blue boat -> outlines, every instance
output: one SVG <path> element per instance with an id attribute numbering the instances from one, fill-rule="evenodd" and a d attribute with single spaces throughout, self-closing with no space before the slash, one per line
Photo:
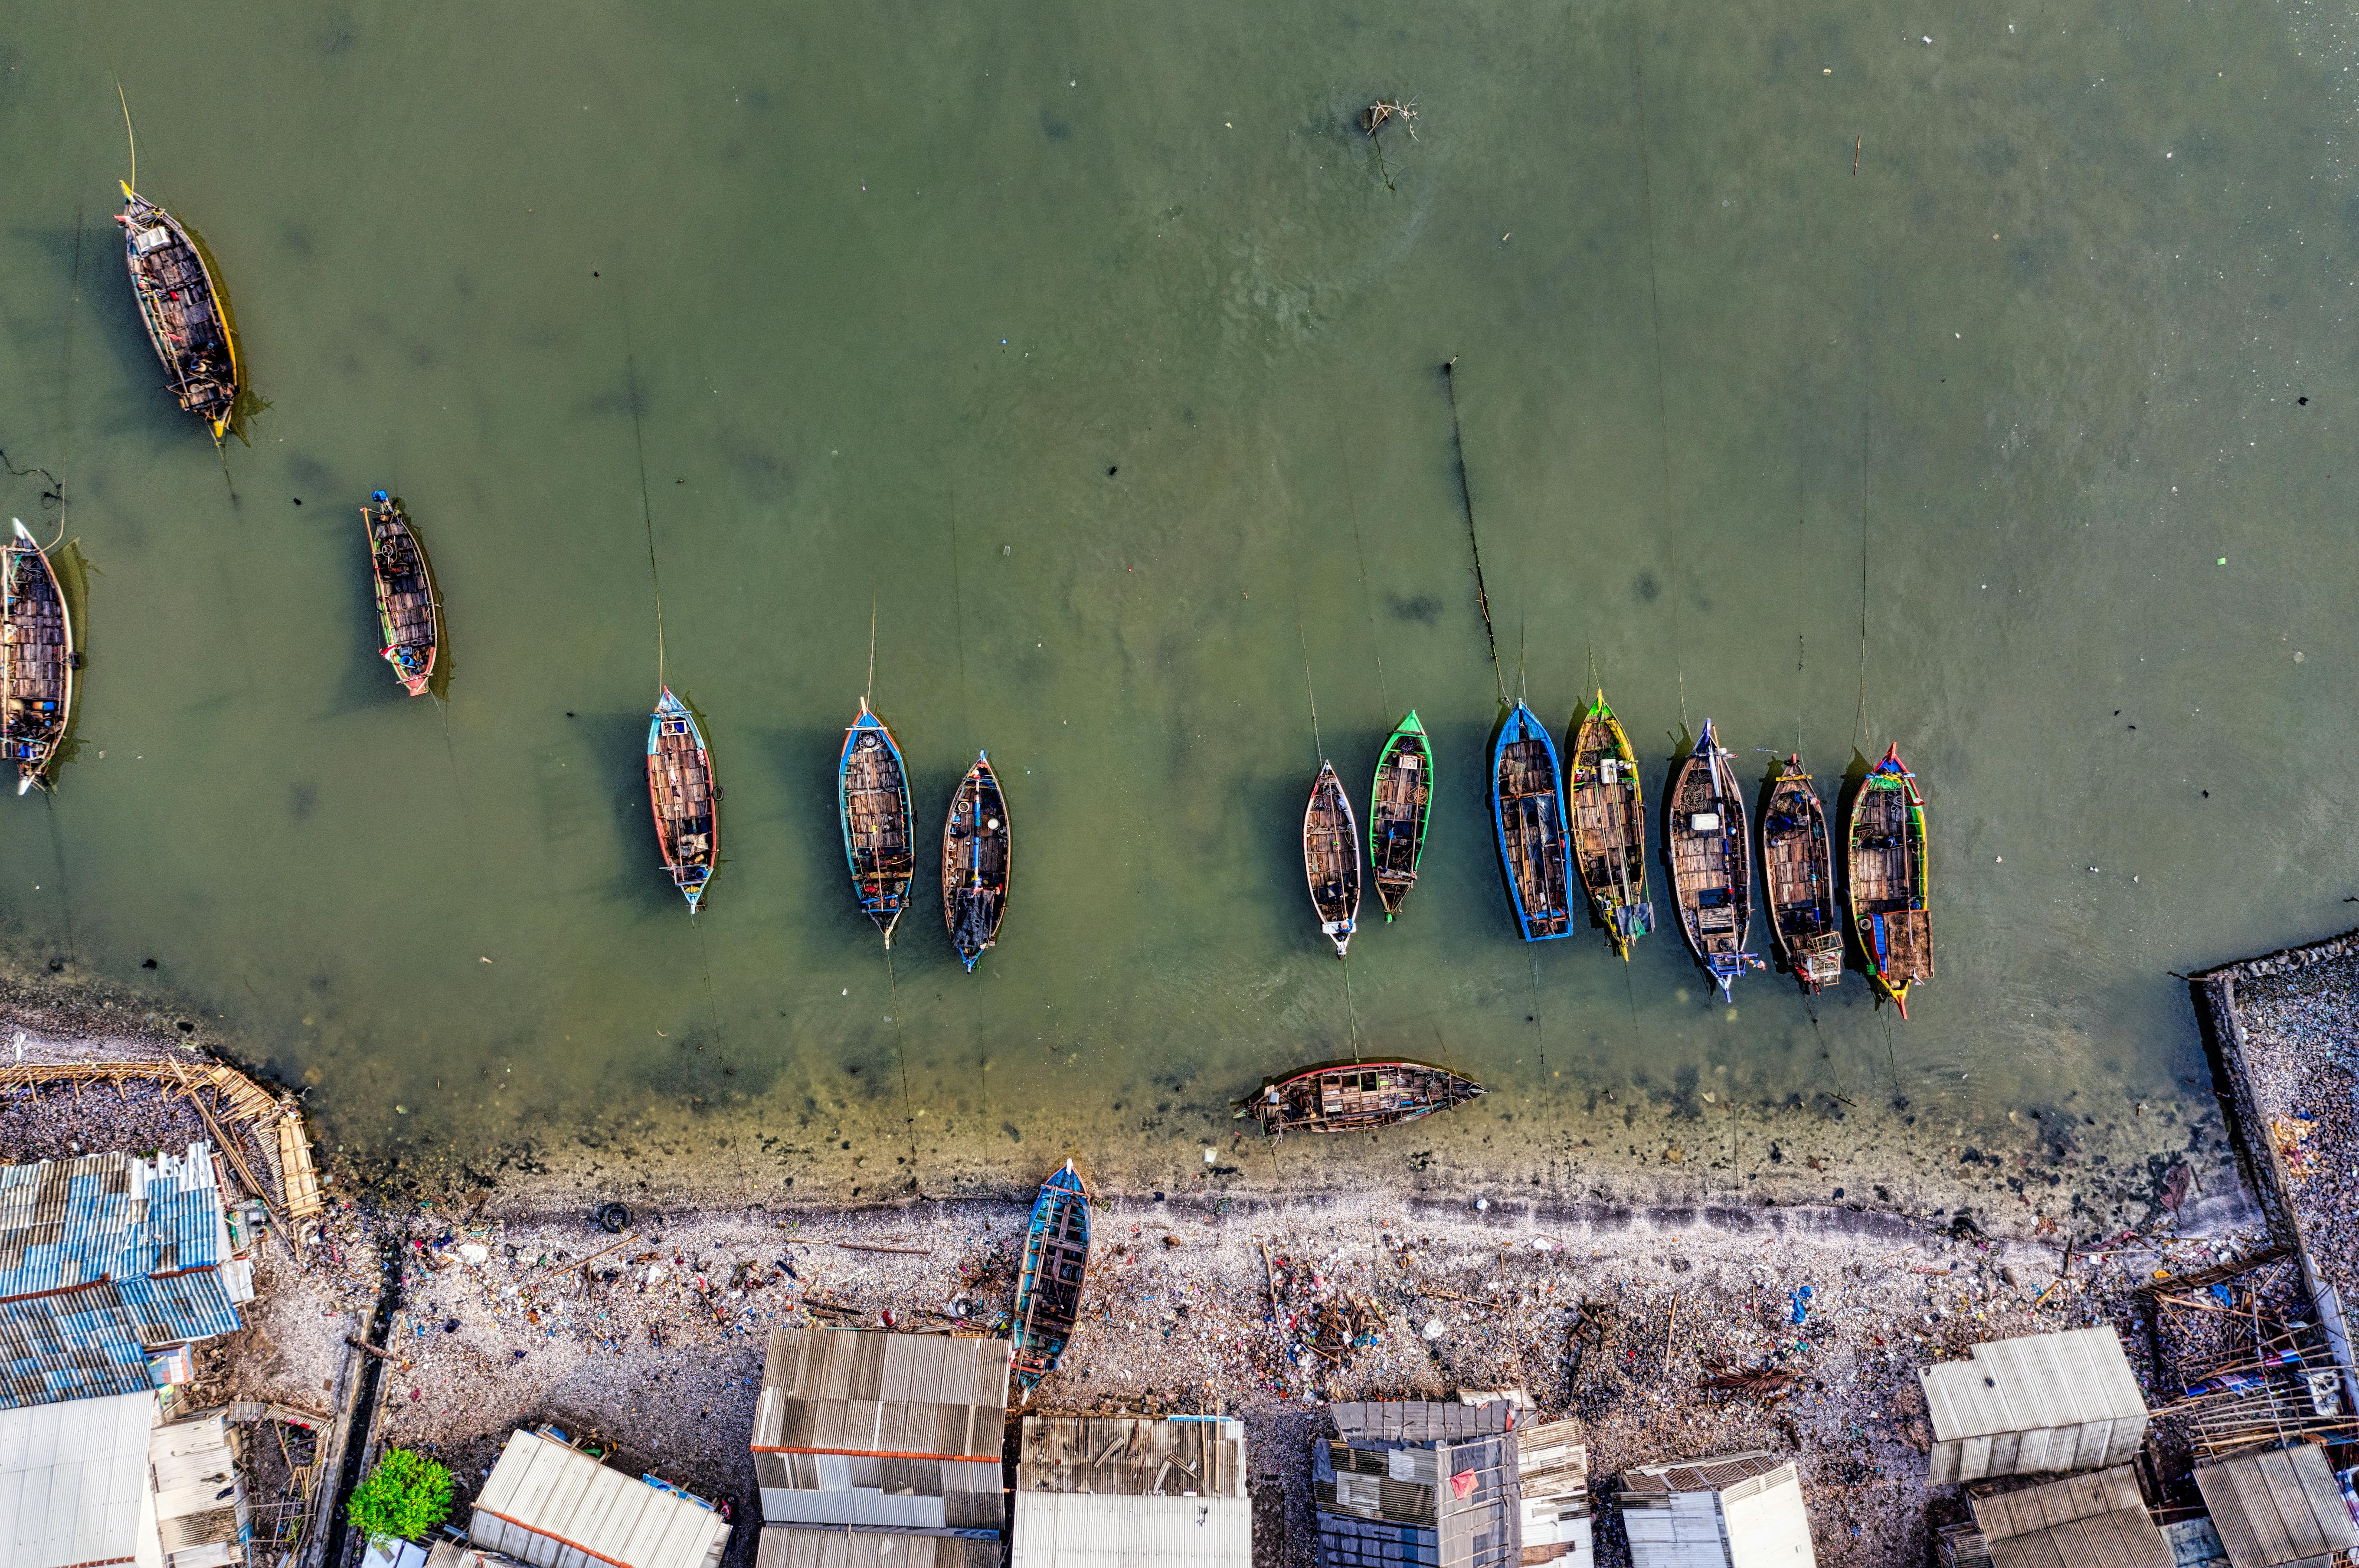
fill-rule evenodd
<path id="1" fill-rule="evenodd" d="M 1090 1241 L 1090 1197 L 1071 1160 L 1043 1183 L 1033 1209 L 1015 1301 L 1016 1345 L 1013 1367 L 1015 1377 L 1027 1400 L 1042 1377 L 1056 1367 L 1079 1316 Z"/>
<path id="2" fill-rule="evenodd" d="M 1764 964 L 1746 949 L 1753 889 L 1750 831 L 1742 789 L 1733 767 L 1734 755 L 1719 744 L 1714 725 L 1708 717 L 1694 748 L 1673 779 L 1665 829 L 1665 854 L 1685 936 L 1690 947 L 1728 1002 L 1734 980 Z"/>
<path id="3" fill-rule="evenodd" d="M 847 861 L 861 909 L 878 926 L 888 950 L 914 875 L 911 802 L 901 753 L 884 723 L 871 712 L 864 697 L 854 722 L 849 728 L 839 768 L 839 805 Z"/>
<path id="4" fill-rule="evenodd" d="M 651 714 L 647 750 L 647 770 L 653 814 L 664 866 L 695 914 L 718 856 L 717 810 L 719 792 L 714 786 L 709 753 L 691 711 L 666 687 Z"/>
<path id="5" fill-rule="evenodd" d="M 1570 933 L 1569 868 L 1561 773 L 1554 741 L 1526 703 L 1519 701 L 1502 724 L 1494 745 L 1492 796 L 1495 828 L 1507 891 L 1525 941 L 1561 939 Z"/>

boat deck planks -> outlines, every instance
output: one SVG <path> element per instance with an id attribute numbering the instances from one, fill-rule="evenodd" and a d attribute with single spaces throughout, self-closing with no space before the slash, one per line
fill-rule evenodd
<path id="1" fill-rule="evenodd" d="M 1011 841 L 1006 805 L 995 776 L 985 755 L 980 755 L 954 794 L 945 822 L 942 854 L 942 890 L 945 919 L 951 946 L 971 974 L 980 954 L 993 945 L 1005 911 L 1011 857 Z"/>
<path id="2" fill-rule="evenodd" d="M 659 847 L 668 874 L 695 912 L 718 858 L 717 794 L 706 745 L 691 712 L 666 687 L 651 714 L 647 750 L 648 786 Z"/>
<path id="3" fill-rule="evenodd" d="M 1684 933 L 1690 947 L 1728 999 L 1733 981 L 1761 962 L 1746 951 L 1752 896 L 1750 825 L 1728 751 L 1719 745 L 1713 724 L 1708 718 L 1696 746 L 1675 775 L 1669 803 L 1666 855 Z"/>
<path id="4" fill-rule="evenodd" d="M 1591 904 L 1592 913 L 1625 961 L 1632 942 L 1653 929 L 1653 910 L 1646 889 L 1645 830 L 1642 789 L 1632 748 L 1601 691 L 1570 738 L 1572 860 Z"/>
<path id="5" fill-rule="evenodd" d="M 219 289 L 201 252 L 183 226 L 162 208 L 137 195 L 127 183 L 122 185 L 126 205 L 116 220 L 125 229 L 126 265 L 142 320 L 180 408 L 205 419 L 217 443 L 229 430 L 240 389 L 241 371 Z"/>
<path id="6" fill-rule="evenodd" d="M 1319 1064 L 1268 1082 L 1254 1098 L 1240 1103 L 1234 1116 L 1257 1119 L 1271 1135 L 1290 1131 L 1344 1132 L 1400 1124 L 1469 1102 L 1485 1092 L 1479 1084 L 1448 1069 L 1410 1060 Z"/>
<path id="7" fill-rule="evenodd" d="M 1528 706 L 1519 701 L 1505 720 L 1494 746 L 1492 782 L 1495 828 L 1512 906 L 1526 941 L 1552 940 L 1570 934 L 1570 880 L 1561 775 L 1554 743 Z"/>
<path id="8" fill-rule="evenodd" d="M 1798 753 L 1782 765 L 1762 814 L 1761 841 L 1768 918 L 1774 942 L 1799 985 L 1813 994 L 1840 983 L 1843 964 L 1843 926 L 1837 905 L 1832 843 L 1825 812 Z"/>
<path id="9" fill-rule="evenodd" d="M 1849 887 L 1853 924 L 1868 971 L 1907 1018 L 1907 994 L 1912 984 L 1933 977 L 1923 800 L 1914 776 L 1899 757 L 1896 743 L 1862 782 L 1854 798 L 1847 833 Z"/>
<path id="10" fill-rule="evenodd" d="M 853 723 L 848 729 L 839 771 L 839 806 L 848 866 L 861 908 L 879 929 L 889 949 L 914 877 L 912 811 L 902 755 L 884 722 L 873 713 L 864 697 Z"/>
<path id="11" fill-rule="evenodd" d="M 18 794 L 49 784 L 58 749 L 70 725 L 74 682 L 71 615 L 50 561 L 20 520 L 5 548 L 5 566 L 0 566 L 0 752 L 18 771 Z"/>
<path id="12" fill-rule="evenodd" d="M 1014 1313 L 1016 1346 L 1013 1361 L 1014 1377 L 1027 1401 L 1041 1378 L 1055 1368 L 1079 1320 L 1091 1240 L 1091 1199 L 1070 1159 L 1040 1188 L 1030 1218 L 1019 1275 Z"/>
<path id="13" fill-rule="evenodd" d="M 382 656 L 392 667 L 395 678 L 411 696 L 424 694 L 429 688 L 440 644 L 440 606 L 429 566 L 401 501 L 380 490 L 373 495 L 374 506 L 362 508 L 369 544 Z"/>
<path id="14" fill-rule="evenodd" d="M 1373 781 L 1370 811 L 1369 859 L 1376 891 L 1387 922 L 1393 920 L 1416 881 L 1430 811 L 1431 761 L 1430 745 L 1414 709 L 1396 727 L 1379 758 Z"/>
<path id="15" fill-rule="evenodd" d="M 1358 830 L 1350 800 L 1332 763 L 1323 761 L 1306 806 L 1302 830 L 1302 851 L 1307 885 L 1324 935 L 1333 943 L 1338 958 L 1345 956 L 1354 930 L 1362 893 Z"/>

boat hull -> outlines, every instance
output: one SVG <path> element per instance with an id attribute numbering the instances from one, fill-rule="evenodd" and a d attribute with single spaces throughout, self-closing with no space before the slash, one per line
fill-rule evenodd
<path id="1" fill-rule="evenodd" d="M 1257 1119 L 1271 1135 L 1299 1131 L 1329 1133 L 1360 1131 L 1405 1123 L 1467 1103 L 1485 1092 L 1482 1086 L 1449 1069 L 1408 1060 L 1321 1063 L 1267 1082 L 1256 1095 L 1239 1104 L 1234 1116 Z"/>
<path id="2" fill-rule="evenodd" d="M 1632 747 L 1601 691 L 1567 744 L 1571 756 L 1571 832 L 1574 865 L 1590 903 L 1592 915 L 1626 962 L 1631 944 L 1653 929 L 1653 909 L 1647 892 L 1643 794 Z"/>
<path id="3" fill-rule="evenodd" d="M 1728 1000 L 1734 981 L 1762 962 L 1746 950 L 1753 885 L 1749 822 L 1728 750 L 1719 746 L 1713 724 L 1707 719 L 1701 738 L 1674 778 L 1665 822 L 1665 854 L 1683 933 L 1692 952 Z"/>
<path id="4" fill-rule="evenodd" d="M 136 194 L 126 182 L 125 211 L 116 216 L 125 232 L 126 264 L 139 312 L 153 346 L 167 373 L 168 386 L 183 409 L 203 418 L 217 443 L 230 431 L 242 383 L 242 371 L 223 295 L 200 246 L 173 215 Z"/>
<path id="5" fill-rule="evenodd" d="M 1303 859 L 1308 888 L 1323 933 L 1333 945 L 1338 958 L 1345 956 L 1354 930 L 1362 893 L 1358 833 L 1351 802 L 1332 763 L 1322 762 L 1306 807 L 1302 828 Z"/>
<path id="6" fill-rule="evenodd" d="M 912 813 L 903 757 L 887 727 L 869 709 L 864 698 L 847 735 L 839 768 L 839 810 L 848 866 L 859 906 L 879 930 L 889 950 L 914 877 Z"/>
<path id="7" fill-rule="evenodd" d="M 440 608 L 429 562 L 400 501 L 381 491 L 373 497 L 373 506 L 362 508 L 370 555 L 379 627 L 380 654 L 391 667 L 396 681 L 412 697 L 428 692 L 440 641 Z"/>
<path id="8" fill-rule="evenodd" d="M 1852 924 L 1867 972 L 1906 1017 L 1909 987 L 1933 976 L 1924 803 L 1913 774 L 1905 767 L 1894 744 L 1854 792 L 1846 829 L 1848 889 Z"/>
<path id="9" fill-rule="evenodd" d="M 980 755 L 953 796 L 945 823 L 942 849 L 942 892 L 946 926 L 953 950 L 970 974 L 982 953 L 994 945 L 1006 907 L 1011 856 L 1011 842 L 1006 810 L 996 777 L 985 756 Z"/>
<path id="10" fill-rule="evenodd" d="M 718 859 L 718 789 L 713 778 L 709 752 L 692 712 L 666 687 L 651 714 L 647 746 L 647 778 L 660 856 L 669 877 L 695 913 Z"/>
<path id="11" fill-rule="evenodd" d="M 1824 810 L 1799 755 L 1790 756 L 1774 782 L 1761 818 L 1761 853 L 1770 931 L 1777 952 L 1802 987 L 1813 995 L 1840 983 L 1843 966 L 1843 918 L 1837 902 L 1832 846 Z"/>
<path id="12" fill-rule="evenodd" d="M 1380 755 L 1372 784 L 1368 851 L 1372 877 L 1387 923 L 1395 918 L 1416 881 L 1430 818 L 1431 789 L 1431 756 L 1430 741 L 1414 709 L 1396 727 Z"/>
<path id="13" fill-rule="evenodd" d="M 1013 1319 L 1015 1344 L 1012 1374 L 1026 1400 L 1043 1377 L 1055 1369 L 1078 1322 L 1087 1270 L 1091 1228 L 1091 1197 L 1070 1160 L 1043 1183 L 1032 1211 L 1020 1267 Z"/>
<path id="14" fill-rule="evenodd" d="M 1554 743 L 1529 707 L 1519 702 L 1506 718 L 1494 743 L 1491 773 L 1495 828 L 1505 884 L 1521 933 L 1527 942 L 1560 939 L 1571 934 L 1568 843 L 1561 774 Z"/>
<path id="15" fill-rule="evenodd" d="M 50 786 L 59 750 L 70 728 L 75 682 L 73 638 L 70 610 L 50 561 L 21 521 L 16 521 L 0 563 L 0 753 L 16 771 L 18 794 Z"/>

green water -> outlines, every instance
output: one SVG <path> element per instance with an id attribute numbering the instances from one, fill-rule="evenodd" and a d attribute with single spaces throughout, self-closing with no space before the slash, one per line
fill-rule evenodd
<path id="1" fill-rule="evenodd" d="M 6 802 L 0 909 L 20 951 L 207 1014 L 205 1030 L 314 1091 L 331 1143 L 470 1150 L 700 1124 L 844 1186 L 868 1181 L 914 1123 L 920 1162 L 1026 1173 L 1072 1151 L 1119 1175 L 1198 1169 L 1197 1143 L 1270 1070 L 1363 1049 L 1450 1060 L 1495 1090 L 1448 1131 L 1504 1167 L 1619 1134 L 1626 1110 L 1908 1105 L 1938 1143 L 2068 1102 L 2112 1125 L 2140 1100 L 2196 1112 L 2183 969 L 2334 930 L 2354 886 L 2351 464 L 2359 366 L 2345 347 L 2359 206 L 2343 166 L 2353 29 L 2325 10 L 2067 3 L 1924 16 L 1910 6 L 1211 4 L 1184 6 L 243 6 L 25 5 L 0 43 L 0 445 L 61 477 L 90 575 L 81 752 L 51 799 Z M 1751 778 L 1799 744 L 1825 785 L 1897 740 L 1929 796 L 1938 972 L 1900 1025 L 1854 972 L 1812 1012 L 1776 973 L 1719 1007 L 1669 921 L 1624 966 L 1596 932 L 1527 949 L 1502 899 L 1483 771 L 1503 682 L 1560 730 L 1602 682 L 1660 788 L 1684 736 L 1711 716 Z M 962 975 L 923 877 L 892 962 L 851 899 L 834 812 L 833 762 L 870 671 L 908 757 L 924 844 L 978 747 L 999 767 L 1014 823 L 1014 898 L 999 947 Z M 259 409 L 223 460 L 168 398 L 129 299 L 112 210 L 126 159 L 111 69 L 137 116 L 141 188 L 197 229 L 225 273 Z M 1346 976 L 1316 929 L 1295 837 L 1322 748 L 1364 800 L 1376 748 L 1411 705 L 1436 737 L 1439 795 L 1420 885 L 1390 928 L 1370 897 Z M 723 864 L 695 923 L 657 866 L 640 758 L 658 674 L 662 671 L 704 714 L 722 784 Z M 447 595 L 449 704 L 403 699 L 375 651 L 357 506 L 380 485 L 407 499 Z M 1485 651 L 1440 364 L 1450 355 L 1500 666 Z M 1415 97 L 1415 137 L 1352 128 L 1377 96 Z M 58 526 L 38 474 L 0 478 L 5 510 Z"/>

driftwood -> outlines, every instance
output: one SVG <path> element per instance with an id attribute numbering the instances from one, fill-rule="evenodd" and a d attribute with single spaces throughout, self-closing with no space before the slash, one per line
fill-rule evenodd
<path id="1" fill-rule="evenodd" d="M 926 1248 L 837 1241 L 830 1244 L 842 1249 L 868 1252 L 930 1256 L 933 1249 Z"/>

